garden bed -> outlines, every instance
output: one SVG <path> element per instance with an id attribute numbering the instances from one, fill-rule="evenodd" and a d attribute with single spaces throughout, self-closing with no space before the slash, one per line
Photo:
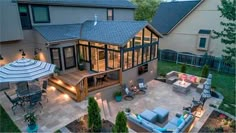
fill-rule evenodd
<path id="1" fill-rule="evenodd" d="M 66 128 L 71 132 L 91 132 L 88 128 L 87 122 L 88 120 L 88 115 L 85 115 L 79 119 L 76 120 L 67 125 Z M 114 125 L 114 124 L 107 120 L 102 120 L 102 127 L 101 132 L 112 132 L 112 128 Z"/>
<path id="2" fill-rule="evenodd" d="M 217 111 L 213 111 L 203 126 L 200 130 L 199 132 L 207 132 L 205 133 L 210 132 L 236 132 L 235 125 L 235 120 L 234 120 L 226 115 Z"/>

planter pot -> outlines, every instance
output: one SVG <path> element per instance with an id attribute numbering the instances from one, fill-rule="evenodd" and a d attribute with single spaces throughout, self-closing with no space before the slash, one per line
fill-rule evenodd
<path id="1" fill-rule="evenodd" d="M 28 124 L 28 128 L 31 130 L 35 129 L 37 125 L 35 124 Z"/>
<path id="2" fill-rule="evenodd" d="M 79 63 L 78 66 L 80 71 L 84 70 L 85 68 L 85 67 L 84 63 Z"/>
<path id="3" fill-rule="evenodd" d="M 115 96 L 115 100 L 118 102 L 120 102 L 122 100 L 122 96 Z"/>

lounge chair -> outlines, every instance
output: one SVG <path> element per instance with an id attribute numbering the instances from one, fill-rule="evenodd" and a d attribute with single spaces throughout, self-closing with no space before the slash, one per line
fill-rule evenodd
<path id="1" fill-rule="evenodd" d="M 144 79 L 141 78 L 137 80 L 139 90 L 141 91 L 145 91 L 147 89 L 147 85 L 144 83 Z"/>
<path id="2" fill-rule="evenodd" d="M 46 80 L 44 80 L 42 86 L 42 94 L 45 98 L 46 97 L 48 103 L 47 91 L 48 81 Z"/>
<path id="3" fill-rule="evenodd" d="M 16 98 L 11 98 L 4 90 L 4 93 L 9 100 L 12 104 L 11 110 L 12 109 L 14 116 L 15 114 L 15 110 L 18 105 L 20 105 L 23 109 L 24 111 L 23 104 L 23 100 L 17 96 Z"/>
<path id="4" fill-rule="evenodd" d="M 124 99 L 129 101 L 133 99 L 134 97 L 134 93 L 131 91 L 129 89 L 125 83 L 123 86 L 123 88 L 126 94 L 124 98 Z"/>

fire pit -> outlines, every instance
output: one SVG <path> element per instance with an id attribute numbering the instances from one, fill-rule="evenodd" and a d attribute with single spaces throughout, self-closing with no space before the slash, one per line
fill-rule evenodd
<path id="1" fill-rule="evenodd" d="M 173 85 L 173 90 L 177 92 L 185 93 L 186 94 L 190 89 L 191 83 L 187 82 L 183 80 L 177 80 Z"/>

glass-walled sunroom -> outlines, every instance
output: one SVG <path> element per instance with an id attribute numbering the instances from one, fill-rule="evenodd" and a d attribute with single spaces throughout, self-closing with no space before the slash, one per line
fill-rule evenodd
<path id="1" fill-rule="evenodd" d="M 78 58 L 90 64 L 90 70 L 98 72 L 109 70 L 109 69 L 122 68 L 123 71 L 130 69 L 134 67 L 139 66 L 157 58 L 158 43 L 159 39 L 157 35 L 152 32 L 147 28 L 145 28 L 140 31 L 134 37 L 129 40 L 125 46 L 121 46 L 109 44 L 94 42 L 80 40 L 78 44 Z"/>

